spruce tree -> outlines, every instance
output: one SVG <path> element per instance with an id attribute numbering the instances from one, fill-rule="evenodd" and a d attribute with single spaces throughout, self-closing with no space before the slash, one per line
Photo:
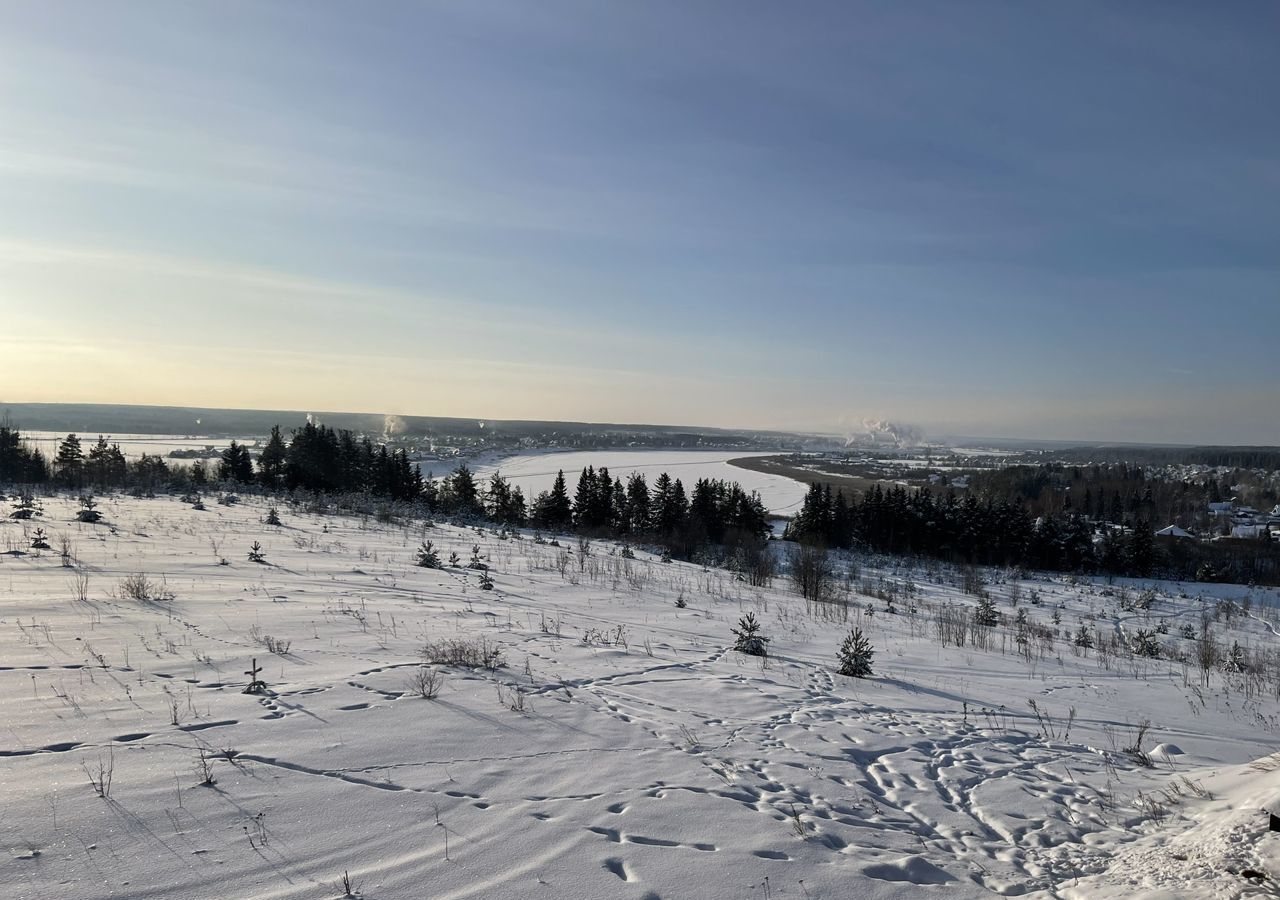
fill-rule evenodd
<path id="1" fill-rule="evenodd" d="M 0 484 L 33 484 L 46 482 L 49 477 L 49 468 L 44 456 L 40 451 L 28 448 L 17 429 L 9 425 L 6 417 L 0 425 Z"/>
<path id="2" fill-rule="evenodd" d="M 450 491 L 455 512 L 464 515 L 475 514 L 481 512 L 481 508 L 478 497 L 478 491 L 473 474 L 467 464 L 463 461 L 449 480 Z"/>
<path id="3" fill-rule="evenodd" d="M 485 497 L 486 512 L 491 519 L 506 525 L 510 505 L 511 489 L 506 479 L 495 471 L 490 480 Z"/>
<path id="4" fill-rule="evenodd" d="M 74 432 L 66 436 L 59 445 L 54 461 L 54 467 L 59 480 L 65 485 L 71 487 L 80 487 L 83 480 L 83 470 L 84 456 L 80 440 Z"/>
<path id="5" fill-rule="evenodd" d="M 597 526 L 598 509 L 597 488 L 597 480 L 594 467 L 589 465 L 582 470 L 576 486 L 573 508 L 573 524 L 580 529 L 590 529 Z"/>
<path id="6" fill-rule="evenodd" d="M 253 473 L 252 460 L 247 448 L 232 440 L 229 446 L 222 453 L 218 468 L 217 476 L 220 481 L 247 484 L 253 482 Z"/>
<path id="7" fill-rule="evenodd" d="M 572 518 L 572 507 L 563 470 L 559 470 L 550 493 L 546 495 L 546 501 L 540 512 L 542 523 L 551 530 L 563 530 L 571 524 Z"/>
<path id="8" fill-rule="evenodd" d="M 629 522 L 629 532 L 638 534 L 647 533 L 650 529 L 650 503 L 648 487 L 644 475 L 638 472 L 633 472 L 629 477 L 626 487 L 626 509 Z"/>
<path id="9" fill-rule="evenodd" d="M 874 652 L 869 642 L 859 628 L 854 628 L 843 642 L 838 655 L 839 665 L 838 672 L 842 675 L 860 678 L 864 678 L 872 674 L 872 660 Z"/>
<path id="10" fill-rule="evenodd" d="M 989 594 L 985 594 L 980 597 L 974 613 L 974 622 L 980 626 L 991 627 L 997 625 L 1000 620 L 1000 615 L 992 599 Z"/>
<path id="11" fill-rule="evenodd" d="M 271 491 L 280 488 L 284 482 L 286 458 L 286 447 L 280 431 L 279 424 L 272 427 L 270 438 L 258 458 L 259 478 L 264 487 Z"/>
<path id="12" fill-rule="evenodd" d="M 753 613 L 749 612 L 740 619 L 737 627 L 730 629 L 735 636 L 734 650 L 747 655 L 763 657 L 767 655 L 767 648 L 770 638 L 760 635 L 760 626 Z"/>
<path id="13" fill-rule="evenodd" d="M 416 565 L 420 567 L 432 569 L 439 569 L 442 567 L 438 551 L 434 547 L 432 541 L 424 541 L 421 545 L 417 552 L 417 560 Z"/>

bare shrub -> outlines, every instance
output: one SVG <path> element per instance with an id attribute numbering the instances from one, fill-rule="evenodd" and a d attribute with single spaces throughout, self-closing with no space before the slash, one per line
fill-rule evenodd
<path id="1" fill-rule="evenodd" d="M 431 700 L 437 697 L 443 682 L 443 675 L 436 670 L 426 666 L 421 666 L 414 671 L 409 680 L 410 689 L 424 699 Z"/>
<path id="2" fill-rule="evenodd" d="M 359 896 L 359 887 L 353 880 L 347 870 L 344 870 L 340 879 L 338 887 L 343 893 L 343 898 L 354 898 Z"/>
<path id="3" fill-rule="evenodd" d="M 1144 743 L 1151 724 L 1149 720 L 1143 719 L 1137 725 L 1130 745 L 1123 748 L 1123 752 L 1130 756 L 1142 766 L 1149 768 L 1155 766 L 1150 757 L 1143 748 Z"/>
<path id="4" fill-rule="evenodd" d="M 291 640 L 281 639 L 268 634 L 261 634 L 258 625 L 250 627 L 250 637 L 257 643 L 275 655 L 285 656 L 290 652 Z"/>
<path id="5" fill-rule="evenodd" d="M 163 578 L 158 582 L 153 581 L 145 574 L 140 572 L 124 577 L 118 587 L 118 593 L 121 598 L 135 600 L 141 602 L 173 601 L 175 597 Z"/>
<path id="6" fill-rule="evenodd" d="M 214 786 L 217 782 L 213 774 L 212 766 L 214 755 L 201 747 L 197 753 L 197 757 L 195 765 L 195 770 L 201 786 Z"/>
<path id="7" fill-rule="evenodd" d="M 437 641 L 430 641 L 423 646 L 421 654 L 428 663 L 466 668 L 482 668 L 492 671 L 505 665 L 505 659 L 500 647 L 482 637 L 472 639 L 450 638 Z"/>
<path id="8" fill-rule="evenodd" d="M 739 574 L 747 584 L 753 587 L 766 587 L 771 584 L 778 570 L 774 556 L 770 551 L 767 541 L 745 539 L 732 549 L 729 562 L 731 569 Z"/>
<path id="9" fill-rule="evenodd" d="M 829 598 L 833 573 L 829 554 L 825 547 L 814 545 L 802 545 L 792 550 L 789 556 L 790 577 L 794 585 L 804 599 L 810 601 L 822 601 Z"/>
<path id="10" fill-rule="evenodd" d="M 90 784 L 97 796 L 103 799 L 109 799 L 111 791 L 114 769 L 114 759 L 113 752 L 109 749 L 108 755 L 105 760 L 99 755 L 96 765 L 91 767 L 88 763 L 81 763 Z"/>
<path id="11" fill-rule="evenodd" d="M 966 608 L 949 603 L 944 603 L 935 608 L 934 623 L 938 641 L 945 647 L 953 644 L 959 648 L 963 648 L 968 640 L 971 623 L 971 618 Z"/>
<path id="12" fill-rule="evenodd" d="M 69 580 L 71 588 L 73 599 L 79 602 L 84 603 L 88 601 L 88 590 L 90 578 L 89 573 L 81 571 L 71 576 Z"/>

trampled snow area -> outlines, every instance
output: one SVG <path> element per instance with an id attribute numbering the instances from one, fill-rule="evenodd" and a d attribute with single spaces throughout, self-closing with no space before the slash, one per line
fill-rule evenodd
<path id="1" fill-rule="evenodd" d="M 558 547 L 471 529 L 320 515 L 282 507 L 282 527 L 265 526 L 259 501 L 198 511 L 175 499 L 102 499 L 105 525 L 75 524 L 73 501 L 46 498 L 43 517 L 0 526 L 0 710 L 0 894 L 20 898 L 339 898 L 344 870 L 364 898 L 863 898 L 1012 895 L 1080 898 L 1273 896 L 1280 854 L 1260 809 L 1280 792 L 1276 766 L 1248 764 L 1276 750 L 1279 718 L 1274 681 L 1215 671 L 1204 685 L 1194 665 L 1078 650 L 1064 637 L 1086 620 L 1104 635 L 1170 621 L 1169 644 L 1223 592 L 1166 585 L 1148 611 L 1118 612 L 1113 588 L 1044 577 L 1021 581 L 1021 609 L 1052 634 L 1018 646 L 1007 581 L 989 587 L 1006 622 L 962 646 L 939 640 L 949 613 L 971 606 L 948 569 L 866 559 L 846 598 L 855 606 L 808 607 L 782 580 L 756 589 L 727 574 L 595 542 L 585 557 L 569 538 Z M 450 640 L 499 649 L 506 663 L 494 670 L 435 665 L 444 680 L 435 700 L 414 692 L 424 645 Z M 875 676 L 861 681 L 834 673 L 837 646 L 856 623 L 875 645 Z M 1214 624 L 1220 640 L 1273 648 L 1261 592 L 1251 592 L 1254 610 Z M 732 624 L 751 610 L 772 640 L 767 662 L 730 650 Z M 415 551 L 424 538 L 463 564 L 440 571 L 415 567 Z M 494 590 L 480 590 L 481 572 L 465 568 L 474 544 L 491 567 Z M 130 599 L 122 581 L 145 573 L 153 599 Z M 1144 718 L 1152 723 L 1138 744 L 1153 766 L 1126 752 Z M 255 656 L 267 691 L 244 694 Z M 53 551 L 28 550 L 36 526 L 50 533 Z M 61 534 L 72 542 L 66 566 L 57 551 Z M 258 540 L 266 562 L 245 558 Z M 90 783 L 111 778 L 104 799 Z"/>

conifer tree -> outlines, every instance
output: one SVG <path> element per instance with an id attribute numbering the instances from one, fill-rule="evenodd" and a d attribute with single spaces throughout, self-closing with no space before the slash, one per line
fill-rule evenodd
<path id="1" fill-rule="evenodd" d="M 421 545 L 417 552 L 417 558 L 416 565 L 420 567 L 432 569 L 439 569 L 442 567 L 438 551 L 434 547 L 432 541 L 424 541 Z"/>
<path id="2" fill-rule="evenodd" d="M 855 627 L 845 639 L 839 651 L 839 674 L 859 678 L 864 678 L 872 674 L 872 660 L 874 652 L 869 642 L 865 637 L 861 629 Z"/>
<path id="3" fill-rule="evenodd" d="M 737 627 L 730 629 L 735 637 L 734 650 L 748 655 L 763 657 L 767 655 L 767 648 L 770 638 L 760 635 L 761 626 L 752 613 L 748 612 L 740 619 Z"/>
<path id="4" fill-rule="evenodd" d="M 264 487 L 270 491 L 278 489 L 283 485 L 285 475 L 286 453 L 286 447 L 280 431 L 279 424 L 272 427 L 271 434 L 258 459 L 259 478 Z"/>
<path id="5" fill-rule="evenodd" d="M 449 480 L 450 492 L 455 512 L 466 515 L 478 513 L 482 511 L 478 496 L 478 491 L 473 474 L 467 464 L 463 461 Z"/>
<path id="6" fill-rule="evenodd" d="M 218 468 L 218 480 L 226 482 L 234 482 L 247 485 L 253 481 L 253 472 L 252 459 L 247 448 L 232 440 L 228 448 L 223 451 Z"/>
<path id="7" fill-rule="evenodd" d="M 593 466 L 589 465 L 582 470 L 576 486 L 573 504 L 573 524 L 582 529 L 588 529 L 596 527 L 596 520 L 598 506 L 597 495 L 596 473 Z"/>
<path id="8" fill-rule="evenodd" d="M 60 482 L 69 487 L 80 487 L 83 482 L 83 470 L 84 456 L 80 440 L 74 432 L 66 436 L 60 443 L 54 461 L 54 467 Z"/>
<path id="9" fill-rule="evenodd" d="M 44 455 L 38 450 L 29 449 L 22 438 L 19 430 L 9 425 L 6 418 L 0 426 L 0 484 L 30 484 L 43 483 L 49 479 L 49 467 Z"/>
<path id="10" fill-rule="evenodd" d="M 1000 615 L 990 595 L 984 593 L 979 599 L 974 615 L 974 622 L 980 626 L 991 627 L 997 625 L 1000 620 Z"/>
<path id="11" fill-rule="evenodd" d="M 542 496 L 538 504 L 537 517 L 541 525 L 553 530 L 563 530 L 571 524 L 572 518 L 572 507 L 563 470 L 559 470 L 550 492 Z"/>
<path id="12" fill-rule="evenodd" d="M 438 505 L 438 486 L 434 478 L 433 472 L 428 471 L 427 475 L 422 478 L 421 491 L 421 500 L 428 510 L 433 511 L 437 509 Z"/>
<path id="13" fill-rule="evenodd" d="M 638 472 L 633 472 L 629 477 L 626 487 L 626 510 L 629 522 L 629 532 L 638 534 L 648 532 L 650 528 L 650 503 L 648 486 L 644 475 Z"/>

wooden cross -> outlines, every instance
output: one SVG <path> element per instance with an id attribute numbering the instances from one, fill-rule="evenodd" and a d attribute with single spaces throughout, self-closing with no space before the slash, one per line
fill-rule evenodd
<path id="1" fill-rule="evenodd" d="M 253 657 L 251 669 L 244 673 L 251 675 L 251 682 L 243 693 L 260 693 L 266 690 L 265 682 L 261 680 L 257 677 L 262 670 L 257 664 L 257 659 Z"/>

